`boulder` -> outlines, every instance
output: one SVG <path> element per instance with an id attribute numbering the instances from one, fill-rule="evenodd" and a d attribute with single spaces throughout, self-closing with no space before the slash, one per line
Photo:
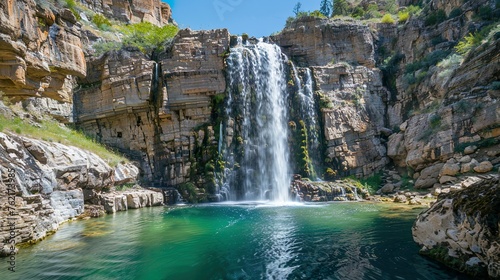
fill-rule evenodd
<path id="1" fill-rule="evenodd" d="M 394 197 L 394 202 L 399 203 L 406 203 L 408 201 L 406 196 L 404 195 L 398 195 Z"/>
<path id="2" fill-rule="evenodd" d="M 500 221 L 500 183 L 498 175 L 484 176 L 467 188 L 439 195 L 437 202 L 428 209 L 419 215 L 412 229 L 413 238 L 421 247 L 421 253 L 439 261 L 457 270 L 465 272 L 471 275 L 476 279 L 485 279 L 489 277 L 496 279 L 500 278 L 500 236 L 498 232 L 498 225 Z"/>
<path id="3" fill-rule="evenodd" d="M 456 177 L 448 176 L 441 176 L 439 180 L 440 185 L 441 184 L 444 184 L 452 182 L 454 182 L 458 179 Z"/>
<path id="4" fill-rule="evenodd" d="M 474 171 L 478 173 L 485 173 L 490 172 L 493 168 L 493 166 L 491 162 L 489 161 L 482 161 L 478 166 L 474 167 Z"/>
<path id="5" fill-rule="evenodd" d="M 420 175 L 415 183 L 415 188 L 420 189 L 429 188 L 433 186 L 434 184 L 438 182 L 438 180 L 439 174 L 444 165 L 443 163 L 439 163 L 428 167 L 424 169 L 420 172 Z"/>
<path id="6" fill-rule="evenodd" d="M 379 190 L 377 193 L 379 193 L 379 192 L 383 194 L 392 193 L 394 191 L 395 187 L 393 184 L 387 184 L 385 185 L 380 189 Z"/>
<path id="7" fill-rule="evenodd" d="M 454 176 L 458 174 L 460 170 L 460 166 L 458 164 L 454 163 L 448 163 L 444 164 L 440 172 L 441 177 L 442 176 L 446 176 L 446 175 L 450 176 Z"/>
<path id="8" fill-rule="evenodd" d="M 462 164 L 461 167 L 461 173 L 467 173 L 472 171 L 475 167 L 479 165 L 479 162 L 477 160 L 473 159 L 470 162 Z"/>
<path id="9" fill-rule="evenodd" d="M 475 153 L 478 148 L 476 147 L 478 146 L 467 146 L 464 150 L 464 154 L 467 155 L 469 155 Z"/>

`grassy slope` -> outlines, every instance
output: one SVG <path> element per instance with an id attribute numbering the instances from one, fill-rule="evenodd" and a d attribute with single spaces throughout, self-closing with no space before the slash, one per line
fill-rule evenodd
<path id="1" fill-rule="evenodd" d="M 111 166 L 115 166 L 121 162 L 127 162 L 128 160 L 124 157 L 107 149 L 104 145 L 98 143 L 94 140 L 81 132 L 69 128 L 55 121 L 44 120 L 36 124 L 32 124 L 20 119 L 21 118 L 8 119 L 4 116 L 0 115 L 0 132 L 9 132 L 36 139 L 52 142 L 56 142 L 67 145 L 76 147 L 93 152 L 107 162 Z"/>

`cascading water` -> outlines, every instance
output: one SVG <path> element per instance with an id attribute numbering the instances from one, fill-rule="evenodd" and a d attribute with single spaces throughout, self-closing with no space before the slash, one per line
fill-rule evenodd
<path id="1" fill-rule="evenodd" d="M 310 68 L 303 68 L 302 82 L 299 76 L 299 70 L 292 64 L 294 79 L 295 84 L 297 88 L 297 94 L 299 97 L 300 104 L 298 107 L 300 119 L 303 120 L 308 131 L 307 147 L 308 153 L 311 159 L 311 179 L 318 179 L 316 175 L 316 171 L 320 156 L 320 151 L 318 115 L 314 96 L 313 81 Z"/>
<path id="2" fill-rule="evenodd" d="M 278 46 L 260 41 L 256 44 L 242 44 L 240 39 L 238 45 L 232 49 L 230 54 L 226 61 L 229 81 L 226 112 L 227 118 L 225 125 L 226 131 L 224 158 L 226 164 L 225 181 L 224 185 L 232 191 L 230 199 L 257 200 L 268 199 L 279 202 L 288 201 L 290 180 L 289 156 L 287 140 L 288 133 L 287 120 L 286 71 L 287 59 Z"/>

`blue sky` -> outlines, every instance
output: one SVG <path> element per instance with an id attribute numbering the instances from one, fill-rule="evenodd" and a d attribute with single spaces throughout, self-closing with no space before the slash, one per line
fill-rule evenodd
<path id="1" fill-rule="evenodd" d="M 196 30 L 222 28 L 228 28 L 231 34 L 239 35 L 245 33 L 256 37 L 267 36 L 274 32 L 281 30 L 284 26 L 287 18 L 293 15 L 293 8 L 297 2 L 301 2 L 303 11 L 310 11 L 319 9 L 321 0 L 213 0 L 163 0 L 171 5 L 173 12 L 173 18 L 178 24 L 180 28 L 190 28 Z"/>

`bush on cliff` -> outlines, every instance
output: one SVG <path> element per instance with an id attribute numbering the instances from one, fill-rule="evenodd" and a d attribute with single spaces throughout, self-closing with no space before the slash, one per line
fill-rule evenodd
<path id="1" fill-rule="evenodd" d="M 381 21 L 382 23 L 387 24 L 394 24 L 395 22 L 395 21 L 391 15 L 390 14 L 386 14 L 382 17 Z"/>
<path id="2" fill-rule="evenodd" d="M 93 47 L 96 52 L 96 55 L 100 55 L 106 52 L 114 50 L 118 50 L 124 47 L 131 47 L 139 49 L 141 52 L 150 57 L 152 56 L 154 51 L 160 49 L 178 33 L 178 27 L 171 25 L 160 27 L 148 22 L 142 22 L 135 24 L 131 24 L 124 26 L 118 27 L 118 31 L 123 34 L 122 42 L 110 41 L 104 41 L 93 44 Z"/>
<path id="3" fill-rule="evenodd" d="M 177 26 L 172 25 L 168 25 L 160 27 L 148 22 L 143 22 L 141 23 L 133 24 L 125 26 L 121 30 L 125 36 L 123 40 L 123 45 L 126 46 L 136 47 L 142 52 L 147 55 L 152 55 L 153 51 L 162 47 L 168 40 L 173 38 L 177 34 L 178 30 Z"/>

